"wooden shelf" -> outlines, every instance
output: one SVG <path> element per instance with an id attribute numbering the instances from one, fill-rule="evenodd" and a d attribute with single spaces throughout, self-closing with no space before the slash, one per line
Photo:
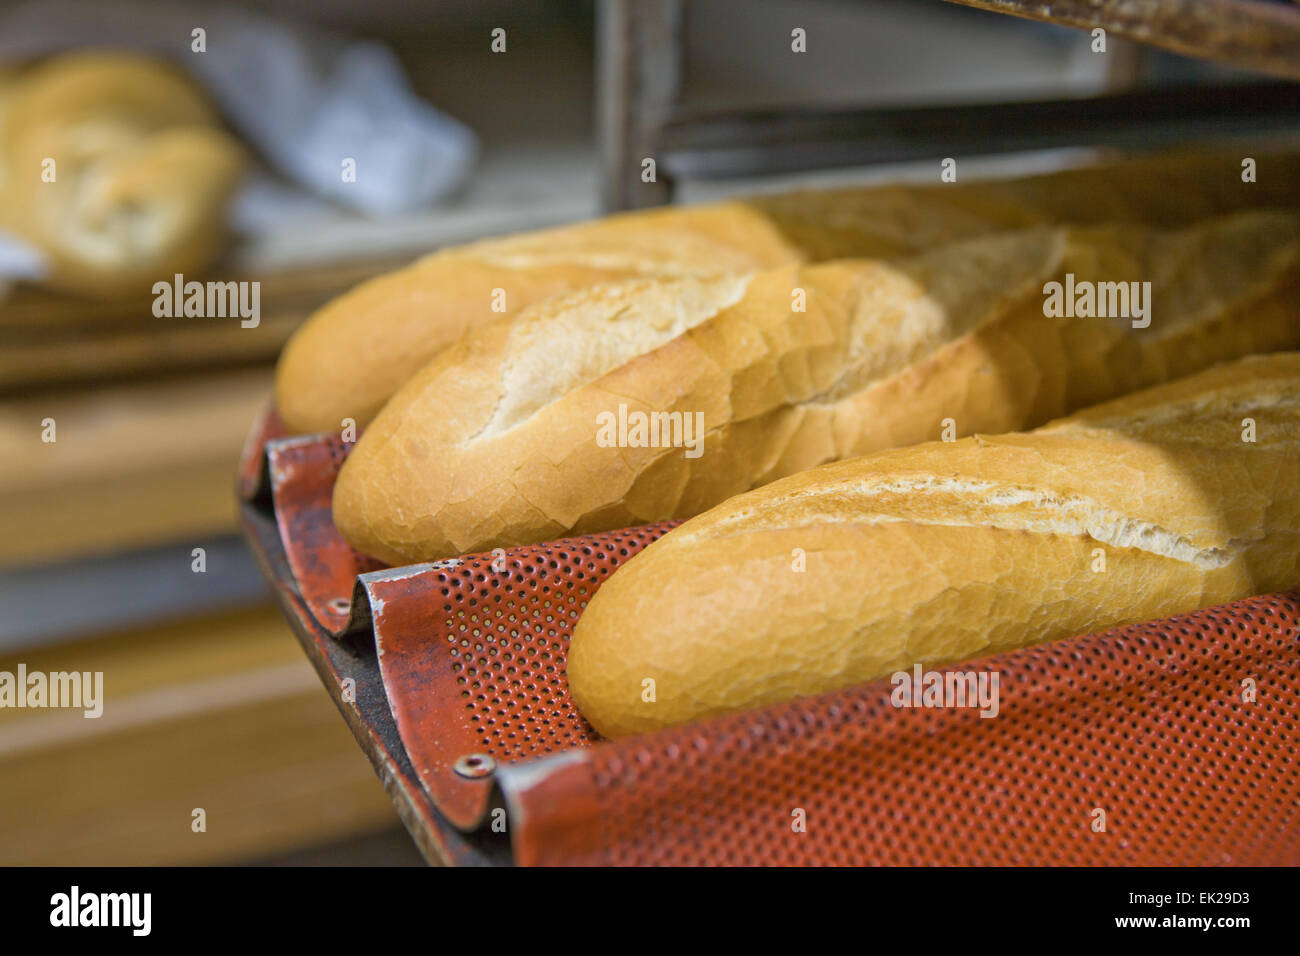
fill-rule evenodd
<path id="1" fill-rule="evenodd" d="M 20 287 L 0 303 L 0 335 L 6 344 L 0 354 L 0 394 L 20 394 L 34 387 L 71 385 L 132 377 L 207 370 L 273 361 L 293 330 L 316 308 L 368 278 L 396 268 L 414 259 L 414 255 L 264 274 L 248 273 L 220 274 L 222 281 L 260 281 L 260 325 L 243 329 L 238 318 L 155 318 L 152 295 L 105 302 L 86 300 L 29 287 Z"/>
<path id="2" fill-rule="evenodd" d="M 327 699 L 277 611 L 270 607 L 204 618 L 0 659 L 0 670 L 14 671 L 20 659 L 30 671 L 103 671 L 104 716 L 89 720 L 78 711 L 0 709 L 0 859 L 0 865 L 159 865 L 235 861 L 269 856 L 395 825 L 397 820 L 381 786 Z M 207 832 L 192 832 L 191 813 L 198 806 L 206 811 Z"/>
<path id="3" fill-rule="evenodd" d="M 0 401 L 0 520 L 8 533 L 0 538 L 0 566 L 31 565 L 87 554 L 123 550 L 233 531 L 237 525 L 231 488 L 247 424 L 263 407 L 272 389 L 271 369 L 265 367 L 80 391 L 62 391 Z M 55 419 L 57 441 L 42 442 L 42 420 Z"/>

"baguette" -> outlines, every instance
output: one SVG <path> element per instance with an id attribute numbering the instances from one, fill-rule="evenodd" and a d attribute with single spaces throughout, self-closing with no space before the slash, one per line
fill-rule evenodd
<path id="1" fill-rule="evenodd" d="M 1231 356 L 1300 347 L 1300 213 L 1244 212 L 1173 232 L 1124 226 L 1077 229 L 1038 228 L 961 242 L 903 261 L 849 260 L 736 275 L 629 281 L 552 298 L 506 322 L 482 327 L 437 358 L 391 400 L 344 464 L 334 490 L 334 523 L 354 548 L 393 563 L 409 563 L 700 513 L 735 494 L 832 460 L 941 437 L 946 423 L 956 435 L 1030 428 L 1081 407 L 1195 371 Z M 1133 319 L 1045 317 L 1044 284 L 1072 276 L 1079 282 L 1151 281 L 1147 328 L 1133 328 Z M 610 419 L 647 422 L 663 413 L 675 417 L 656 447 L 620 447 Z M 797 292 L 806 296 L 806 312 L 791 310 Z"/>
<path id="2" fill-rule="evenodd" d="M 1300 585 L 1300 352 L 1244 359 L 1097 407 L 1033 432 L 929 443 L 829 465 L 739 496 L 675 529 L 624 565 L 598 591 L 577 624 L 568 659 L 569 690 L 583 715 L 605 736 L 619 736 L 879 679 L 916 665 L 939 665 Z M 645 679 L 655 680 L 655 702 L 642 702 Z M 1255 421 L 1255 442 L 1245 442 L 1243 419 Z"/>
<path id="3" fill-rule="evenodd" d="M 276 401 L 280 417 L 292 432 L 339 430 L 345 417 L 366 426 L 398 387 L 469 328 L 497 320 L 553 296 L 607 282 L 635 277 L 743 272 L 802 260 L 802 256 L 763 216 L 739 202 L 694 208 L 669 208 L 622 215 L 582 225 L 481 242 L 440 252 L 397 272 L 369 280 L 315 312 L 287 343 L 277 368 Z"/>
<path id="4" fill-rule="evenodd" d="M 469 328 L 511 315 L 543 299 L 601 283 L 631 278 L 678 277 L 750 271 L 838 258 L 904 256 L 956 239 L 1029 226 L 1137 220 L 1153 226 L 1176 227 L 1225 211 L 1296 204 L 1294 183 L 1300 180 L 1300 154 L 1258 156 L 1258 182 L 1242 183 L 1241 153 L 1177 152 L 1020 180 L 805 191 L 725 203 L 627 213 L 602 220 L 447 249 L 361 285 L 315 312 L 287 344 L 277 370 L 276 401 L 285 427 L 298 432 L 339 430 L 348 417 L 365 426 L 400 386 Z"/>
<path id="5" fill-rule="evenodd" d="M 8 77 L 0 107 L 0 225 L 43 252 L 48 266 L 46 285 L 90 296 L 145 295 L 155 281 L 206 267 L 220 252 L 225 241 L 224 211 L 246 164 L 241 145 L 221 128 L 218 116 L 199 91 L 175 69 L 143 57 L 113 53 L 75 53 L 55 57 Z"/>

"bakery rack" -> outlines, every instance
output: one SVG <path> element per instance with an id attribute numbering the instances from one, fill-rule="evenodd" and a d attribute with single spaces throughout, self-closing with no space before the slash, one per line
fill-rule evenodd
<path id="1" fill-rule="evenodd" d="M 895 709 L 886 681 L 624 740 L 600 741 L 569 700 L 562 667 L 572 626 L 601 580 L 671 525 L 656 525 L 393 569 L 354 552 L 339 536 L 329 515 L 333 481 L 350 448 L 338 435 L 286 436 L 272 408 L 254 425 L 240 465 L 239 492 L 243 533 L 299 640 L 428 862 L 460 865 L 660 863 L 695 864 L 1300 864 L 1300 671 L 1300 593 L 1265 595 L 1183 616 L 1032 647 L 961 666 L 1000 672 L 1005 704 L 1000 720 L 984 721 L 974 711 Z M 770 173 L 937 156 L 984 145 L 993 129 L 1001 150 L 1083 145 L 1141 146 L 1295 128 L 1300 104 L 1300 6 L 1254 0 L 970 0 L 969 5 L 1118 35 L 1280 78 L 1215 89 L 1132 90 L 1084 100 L 897 110 L 813 110 L 684 115 L 674 107 L 682 75 L 682 0 L 598 0 L 597 102 L 603 203 L 611 210 L 668 202 L 676 180 Z M 630 173 L 649 154 L 658 157 L 659 182 L 646 184 Z"/>
<path id="2" fill-rule="evenodd" d="M 684 28 L 689 5 L 682 0 L 597 0 L 597 132 L 601 171 L 600 196 L 606 212 L 669 203 L 677 181 L 766 175 L 981 153 L 1082 146 L 1150 148 L 1232 135 L 1296 128 L 1298 118 L 1296 80 L 1300 80 L 1300 3 L 1269 0 L 947 0 L 957 4 L 1085 30 L 1099 29 L 1148 45 L 1275 78 L 1238 84 L 1134 89 L 1085 98 L 911 109 L 808 107 L 796 109 L 694 113 L 679 103 L 685 69 Z M 639 174 L 643 157 L 656 157 L 656 182 L 642 182 Z"/>
<path id="3" fill-rule="evenodd" d="M 886 681 L 617 741 L 600 740 L 568 696 L 563 667 L 570 633 L 588 599 L 615 567 L 673 526 L 671 522 L 393 569 L 355 552 L 339 537 L 329 514 L 334 479 L 350 448 L 338 435 L 285 437 L 273 409 L 254 424 L 238 476 L 243 531 L 292 628 L 427 860 L 442 864 L 845 864 L 1300 865 L 1300 729 L 1300 591 L 1260 597 L 1200 612 L 1001 654 L 954 668 L 1000 673 L 999 719 L 984 721 L 975 710 L 896 708 Z M 1093 829 L 1100 809 L 1107 829 Z"/>

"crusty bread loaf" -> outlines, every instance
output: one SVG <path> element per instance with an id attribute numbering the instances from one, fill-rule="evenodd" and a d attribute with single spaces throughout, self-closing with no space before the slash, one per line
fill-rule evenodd
<path id="1" fill-rule="evenodd" d="M 752 271 L 803 258 L 764 217 L 738 202 L 692 208 L 668 208 L 611 217 L 591 223 L 475 243 L 434 254 L 405 269 L 365 282 L 312 315 L 286 345 L 277 370 L 276 399 L 280 417 L 292 431 L 339 430 L 345 417 L 366 425 L 395 390 L 468 328 L 502 318 L 548 298 L 601 283 L 641 276 L 674 276 Z"/>
<path id="2" fill-rule="evenodd" d="M 49 285 L 94 296 L 146 295 L 154 282 L 203 268 L 221 251 L 226 236 L 224 208 L 243 170 L 244 154 L 237 141 L 220 127 L 218 117 L 197 89 L 174 69 L 143 57 L 112 53 L 75 53 L 55 57 L 9 77 L 0 114 L 0 225 L 44 252 L 49 266 Z"/>
<path id="3" fill-rule="evenodd" d="M 1243 183 L 1240 151 L 1215 153 L 1176 152 L 1020 180 L 804 191 L 712 205 L 646 211 L 440 251 L 396 272 L 365 283 L 314 313 L 285 348 L 277 374 L 276 397 L 286 427 L 299 432 L 338 430 L 347 417 L 365 426 L 399 387 L 468 328 L 512 314 L 547 297 L 619 279 L 720 274 L 847 257 L 885 257 L 909 254 L 960 238 L 1044 224 L 1091 224 L 1128 220 L 1173 227 L 1231 210 L 1296 204 L 1295 182 L 1300 181 L 1300 154 L 1258 155 L 1258 181 Z"/>
<path id="4" fill-rule="evenodd" d="M 1033 432 L 929 443 L 828 465 L 744 494 L 678 527 L 620 568 L 599 590 L 577 624 L 568 659 L 568 684 L 579 709 L 602 735 L 619 736 L 879 679 L 916 665 L 938 665 L 1300 585 L 1300 352 L 1244 359 L 1091 409 Z M 654 680 L 654 702 L 646 701 L 646 680 Z"/>
<path id="5" fill-rule="evenodd" d="M 1300 346 L 1300 213 L 1241 213 L 1170 233 L 1131 226 L 1025 230 L 957 243 L 904 261 L 848 260 L 734 275 L 629 281 L 552 298 L 512 319 L 476 330 L 425 368 L 395 396 L 361 439 L 341 471 L 334 493 L 335 525 L 357 549 L 391 562 L 406 563 L 697 514 L 751 487 L 840 458 L 941 437 L 947 419 L 954 434 L 1009 431 L 1038 425 L 1079 407 L 1196 371 L 1224 358 Z M 1044 283 L 1069 276 L 1083 282 L 1151 281 L 1148 328 L 1125 318 L 1045 317 Z M 666 414 L 704 436 L 696 449 L 662 445 L 687 434 L 660 436 L 660 447 L 608 447 L 599 423 Z"/>

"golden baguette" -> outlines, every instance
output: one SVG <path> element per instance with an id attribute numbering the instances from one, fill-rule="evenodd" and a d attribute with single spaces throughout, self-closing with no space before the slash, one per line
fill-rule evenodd
<path id="1" fill-rule="evenodd" d="M 469 328 L 503 318 L 550 297 L 610 281 L 643 276 L 675 276 L 761 269 L 804 258 L 764 217 L 741 203 L 727 203 L 696 208 L 669 208 L 616 216 L 590 223 L 471 244 L 438 252 L 404 269 L 365 282 L 314 313 L 286 344 L 277 369 L 276 400 L 279 414 L 289 429 L 303 432 L 339 430 L 345 417 L 367 425 L 397 388 Z"/>
<path id="2" fill-rule="evenodd" d="M 954 434 L 1009 431 L 1038 425 L 1071 410 L 1201 369 L 1225 358 L 1300 346 L 1300 213 L 1242 213 L 1171 232 L 1128 226 L 1025 230 L 953 244 L 905 261 L 849 260 L 743 274 L 605 285 L 548 300 L 510 320 L 476 330 L 425 368 L 395 396 L 361 439 L 342 469 L 334 493 L 335 525 L 355 548 L 393 563 L 409 563 L 700 513 L 737 493 L 829 461 L 940 437 L 947 421 Z M 1135 328 L 1130 318 L 1045 317 L 1044 284 L 1071 276 L 1079 282 L 1151 282 L 1147 328 Z M 667 414 L 681 427 L 654 447 L 609 447 L 618 436 L 601 425 Z M 687 425 L 702 438 L 693 448 L 662 447 L 666 439 L 688 444 Z M 791 308 L 801 295 L 807 311 Z"/>
<path id="3" fill-rule="evenodd" d="M 602 735 L 619 736 L 879 679 L 917 664 L 935 666 L 1300 585 L 1300 352 L 1248 358 L 1094 408 L 1033 432 L 930 443 L 832 464 L 741 495 L 675 529 L 619 569 L 599 590 L 578 622 L 568 660 L 569 690 L 582 713 Z M 642 701 L 645 680 L 654 680 L 655 702 Z"/>
<path id="4" fill-rule="evenodd" d="M 1300 181 L 1300 154 L 1258 155 L 1258 181 L 1243 183 L 1240 151 L 1204 153 L 1180 151 L 1017 180 L 804 191 L 715 204 L 634 212 L 585 223 L 445 249 L 390 274 L 370 280 L 315 312 L 286 346 L 277 371 L 276 398 L 286 427 L 299 432 L 339 430 L 347 417 L 365 426 L 399 387 L 467 329 L 511 315 L 545 298 L 606 282 L 641 277 L 676 277 L 750 271 L 836 258 L 905 256 L 956 239 L 1044 224 L 1091 224 L 1128 220 L 1170 228 L 1231 210 L 1296 204 L 1295 182 Z"/>

